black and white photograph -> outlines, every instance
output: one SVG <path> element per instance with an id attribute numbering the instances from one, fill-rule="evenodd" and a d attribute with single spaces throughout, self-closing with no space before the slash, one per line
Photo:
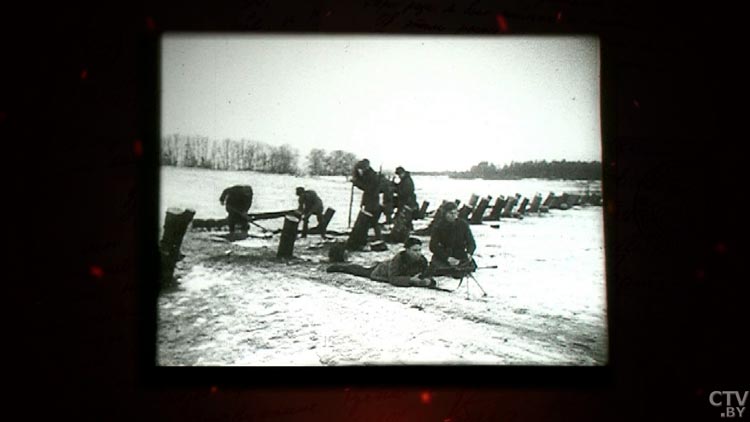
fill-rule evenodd
<path id="1" fill-rule="evenodd" d="M 161 37 L 159 66 L 160 125 L 159 236 L 161 275 L 157 314 L 156 365 L 161 366 L 244 366 L 484 365 L 603 366 L 609 363 L 605 258 L 605 205 L 602 200 L 602 166 L 600 40 L 594 36 L 492 36 L 315 34 L 242 34 L 165 32 Z"/>

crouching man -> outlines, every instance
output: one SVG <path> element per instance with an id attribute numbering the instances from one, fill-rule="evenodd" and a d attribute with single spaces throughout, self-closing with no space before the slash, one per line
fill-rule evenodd
<path id="1" fill-rule="evenodd" d="M 230 234 L 234 234 L 235 226 L 239 226 L 242 233 L 247 234 L 249 227 L 249 218 L 247 214 L 252 204 L 253 198 L 253 191 L 250 185 L 237 185 L 226 188 L 219 197 L 221 205 L 225 205 L 228 215 L 227 220 L 229 228 Z"/>
<path id="2" fill-rule="evenodd" d="M 425 277 L 424 273 L 428 266 L 427 259 L 421 254 L 422 243 L 419 239 L 411 237 L 405 242 L 404 249 L 389 260 L 381 262 L 371 266 L 365 266 L 354 264 L 335 264 L 328 267 L 326 272 L 340 272 L 362 277 L 366 277 L 379 282 L 387 282 L 395 286 L 404 287 L 414 286 L 419 287 L 435 287 L 435 281 Z"/>
<path id="3" fill-rule="evenodd" d="M 476 244 L 468 222 L 458 218 L 458 211 L 455 203 L 449 202 L 444 205 L 444 219 L 433 229 L 429 247 L 433 254 L 427 273 L 431 276 L 449 276 L 457 278 L 461 278 L 467 274 L 476 270 L 477 266 L 472 256 L 476 249 Z"/>
<path id="4" fill-rule="evenodd" d="M 323 212 L 324 206 L 322 201 L 315 191 L 306 189 L 302 187 L 296 187 L 296 194 L 298 197 L 298 212 L 302 213 L 303 225 L 301 236 L 303 238 L 307 237 L 309 221 L 311 215 L 315 215 L 319 227 L 323 219 Z M 325 238 L 325 232 L 321 232 L 321 237 Z"/>

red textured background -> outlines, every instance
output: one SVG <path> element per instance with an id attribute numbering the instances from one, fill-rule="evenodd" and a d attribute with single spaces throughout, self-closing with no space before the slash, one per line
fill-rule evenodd
<path id="1" fill-rule="evenodd" d="M 747 297 L 746 276 L 740 269 L 740 200 L 743 195 L 737 146 L 745 140 L 742 109 L 747 81 L 739 64 L 742 13 L 708 3 L 701 7 L 636 2 L 623 5 L 597 0 L 448 2 L 419 13 L 419 2 L 352 1 L 272 2 L 247 0 L 220 5 L 212 2 L 126 2 L 44 6 L 28 3 L 10 7 L 3 12 L 4 57 L 0 111 L 7 199 L 17 211 L 6 217 L 7 243 L 13 258 L 6 278 L 12 312 L 5 344 L 15 357 L 8 360 L 10 401 L 28 420 L 205 420 L 238 421 L 263 420 L 469 421 L 632 420 L 719 420 L 718 411 L 708 405 L 707 394 L 716 389 L 747 390 L 745 337 L 747 317 L 740 304 Z M 607 208 L 611 215 L 609 233 L 611 375 L 605 384 L 582 387 L 577 379 L 553 379 L 552 386 L 534 385 L 546 380 L 533 374 L 525 387 L 505 385 L 505 379 L 480 379 L 481 388 L 465 380 L 418 385 L 395 376 L 390 386 L 339 385 L 295 387 L 298 376 L 285 371 L 278 387 L 264 389 L 262 380 L 248 380 L 255 388 L 211 382 L 211 373 L 196 386 L 188 377 L 162 386 L 144 383 L 138 357 L 147 338 L 139 327 L 150 316 L 139 287 L 140 208 L 155 200 L 136 176 L 156 157 L 151 98 L 142 85 L 149 68 L 138 47 L 155 42 L 162 30 L 190 30 L 369 32 L 517 35 L 527 33 L 590 33 L 602 35 L 603 79 Z"/>

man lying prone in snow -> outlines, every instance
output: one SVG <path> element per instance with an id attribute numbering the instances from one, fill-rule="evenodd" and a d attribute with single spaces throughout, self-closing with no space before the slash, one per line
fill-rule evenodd
<path id="1" fill-rule="evenodd" d="M 404 244 L 405 250 L 398 253 L 391 259 L 368 267 L 355 264 L 333 264 L 327 268 L 327 272 L 339 272 L 369 278 L 376 281 L 385 282 L 401 287 L 415 286 L 420 287 L 435 287 L 435 280 L 424 275 L 428 265 L 427 259 L 421 253 L 422 242 L 418 239 L 411 237 Z"/>

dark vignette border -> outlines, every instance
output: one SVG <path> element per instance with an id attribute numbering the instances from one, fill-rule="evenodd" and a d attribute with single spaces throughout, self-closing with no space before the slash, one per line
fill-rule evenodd
<path id="1" fill-rule="evenodd" d="M 162 28 L 143 35 L 138 43 L 139 97 L 139 119 L 144 137 L 143 157 L 138 166 L 137 187 L 140 196 L 137 225 L 137 262 L 138 322 L 137 359 L 138 383 L 147 388 L 227 387 L 256 389 L 313 387 L 439 387 L 506 388 L 519 389 L 546 388 L 580 390 L 610 388 L 613 382 L 613 367 L 616 363 L 617 350 L 613 349 L 613 338 L 618 330 L 613 325 L 613 280 L 615 276 L 614 219 L 609 211 L 617 199 L 613 165 L 607 165 L 615 162 L 614 123 L 616 113 L 614 68 L 609 49 L 611 44 L 606 33 L 585 28 L 556 28 L 553 21 L 532 21 L 526 31 L 515 31 L 508 36 L 595 36 L 599 38 L 601 72 L 600 103 L 603 178 L 602 183 L 604 205 L 607 308 L 607 330 L 609 362 L 605 365 L 588 367 L 570 366 L 437 365 L 322 367 L 161 367 L 156 365 L 157 307 L 159 268 L 158 236 L 159 206 L 159 44 L 163 31 L 176 31 L 188 33 L 216 32 L 230 34 L 255 34 L 260 33 L 345 35 L 350 34 L 397 35 L 490 35 L 503 36 L 501 22 L 483 21 L 481 26 L 458 26 L 464 30 L 453 32 L 436 32 L 434 28 L 384 31 L 376 25 L 368 28 L 320 31 L 316 28 L 278 25 L 258 29 L 227 28 L 214 24 L 186 27 Z"/>

